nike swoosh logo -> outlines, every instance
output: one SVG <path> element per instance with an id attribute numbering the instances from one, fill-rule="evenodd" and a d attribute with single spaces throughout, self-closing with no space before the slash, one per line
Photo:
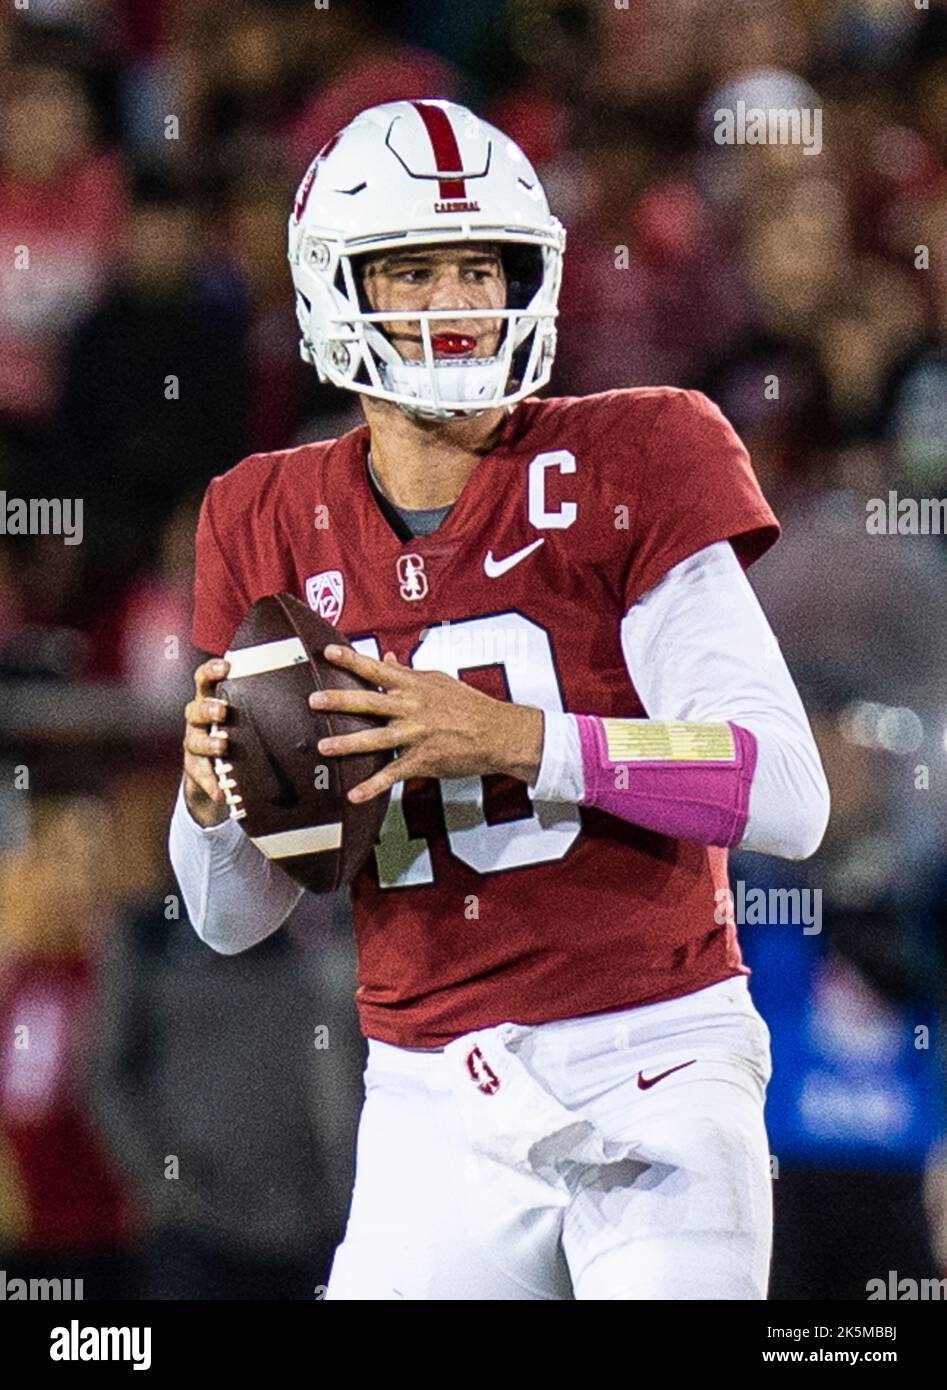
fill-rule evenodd
<path id="1" fill-rule="evenodd" d="M 694 1064 L 697 1059 L 692 1059 L 691 1061 L 679 1064 L 650 1078 L 645 1078 L 644 1074 L 639 1071 L 637 1084 L 639 1089 L 646 1090 L 650 1088 L 673 1073 Z"/>
<path id="2" fill-rule="evenodd" d="M 543 544 L 545 538 L 541 537 L 530 544 L 502 559 L 496 560 L 493 555 L 492 549 L 488 551 L 484 559 L 484 571 L 487 577 L 496 578 L 503 575 Z"/>

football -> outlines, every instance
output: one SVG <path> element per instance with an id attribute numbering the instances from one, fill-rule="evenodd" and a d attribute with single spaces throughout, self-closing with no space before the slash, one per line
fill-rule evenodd
<path id="1" fill-rule="evenodd" d="M 232 816 L 263 853 L 303 886 L 315 892 L 327 892 L 351 883 L 371 852 L 385 816 L 390 792 L 358 805 L 347 800 L 347 791 L 379 771 L 391 755 L 386 752 L 329 757 L 318 753 L 319 739 L 355 732 L 384 722 L 373 718 L 310 709 L 307 697 L 315 690 L 329 688 L 374 688 L 352 673 L 327 662 L 322 653 L 328 643 L 351 645 L 343 634 L 290 593 L 280 593 L 257 600 L 245 616 L 224 658 L 231 664 L 227 677 L 216 685 L 216 696 L 228 703 L 228 752 L 215 760 L 215 770 Z"/>

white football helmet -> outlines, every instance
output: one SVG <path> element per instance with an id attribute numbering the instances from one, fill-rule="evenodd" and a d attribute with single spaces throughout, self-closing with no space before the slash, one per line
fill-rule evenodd
<path id="1" fill-rule="evenodd" d="M 548 382 L 555 354 L 557 305 L 566 232 L 550 211 L 538 177 L 518 145 L 468 110 L 447 100 L 404 100 L 368 108 L 325 145 L 313 159 L 299 187 L 288 226 L 289 250 L 303 358 L 317 368 L 321 381 L 397 404 L 424 418 L 449 419 L 513 405 Z M 457 309 L 371 312 L 357 258 L 391 249 L 488 241 L 499 246 L 507 279 L 506 309 L 463 309 L 463 317 L 504 321 L 499 349 L 493 358 L 435 358 L 431 323 L 459 318 Z M 396 321 L 418 322 L 424 361 L 405 361 L 380 325 Z"/>

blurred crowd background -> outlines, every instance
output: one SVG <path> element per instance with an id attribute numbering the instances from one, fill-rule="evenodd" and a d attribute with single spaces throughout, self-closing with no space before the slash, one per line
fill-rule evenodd
<path id="1" fill-rule="evenodd" d="M 243 957 L 214 957 L 182 918 L 164 848 L 193 663 L 189 639 L 194 520 L 206 482 L 247 454 L 338 434 L 359 421 L 357 400 L 324 388 L 299 358 L 284 235 L 294 191 L 313 153 L 364 106 L 403 96 L 462 99 L 522 143 L 568 231 L 555 393 L 666 383 L 704 389 L 736 424 L 786 534 L 752 575 L 811 711 L 833 788 L 834 818 L 821 853 L 802 865 L 734 855 L 733 878 L 750 886 L 816 888 L 822 893 L 822 931 L 770 921 L 741 929 L 755 996 L 772 1029 L 776 1070 L 768 1104 L 777 1217 L 774 1298 L 864 1298 L 868 1278 L 947 1276 L 944 1017 L 947 1012 L 947 556 L 942 536 L 868 535 L 864 502 L 874 496 L 937 497 L 947 492 L 947 8 L 937 0 L 674 0 L 487 0 L 370 4 L 355 0 L 33 0 L 0 12 L 0 495 L 84 499 L 84 538 L 0 536 L 0 1268 L 13 1275 L 84 1276 L 87 1297 L 314 1298 L 346 1214 L 363 1053 L 352 1002 L 354 970 L 346 901 L 306 899 L 286 930 Z M 715 144 L 713 112 L 742 98 L 751 106 L 811 106 L 822 110 L 822 151 Z"/>

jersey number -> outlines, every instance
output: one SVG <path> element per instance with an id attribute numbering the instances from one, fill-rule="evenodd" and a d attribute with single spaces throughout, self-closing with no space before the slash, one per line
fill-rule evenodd
<path id="1" fill-rule="evenodd" d="M 427 631 L 411 656 L 410 663 L 417 670 L 439 670 L 458 679 L 464 669 L 493 665 L 502 667 L 512 702 L 559 712 L 563 709 L 548 632 L 518 612 L 442 624 Z M 446 833 L 451 852 L 470 868 L 484 874 L 561 859 L 581 832 L 579 807 L 572 803 L 547 803 L 523 819 L 488 825 L 484 810 L 484 786 L 482 777 L 440 778 Z M 401 888 L 433 883 L 435 878 L 427 839 L 409 837 L 403 804 L 404 782 L 393 785 L 388 810 L 375 851 L 380 887 Z M 356 650 L 380 661 L 381 654 L 377 638 L 365 637 L 352 642 Z"/>

